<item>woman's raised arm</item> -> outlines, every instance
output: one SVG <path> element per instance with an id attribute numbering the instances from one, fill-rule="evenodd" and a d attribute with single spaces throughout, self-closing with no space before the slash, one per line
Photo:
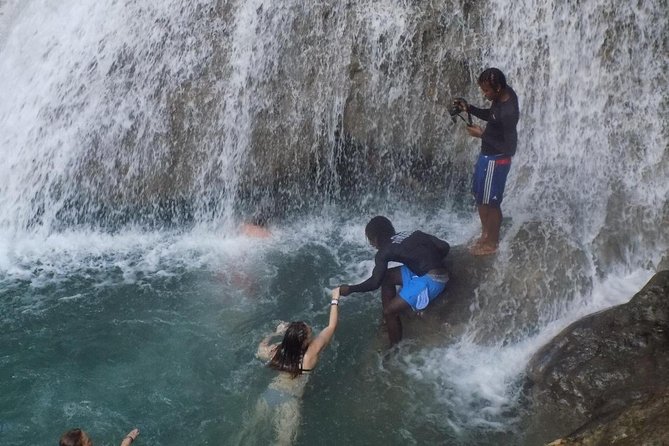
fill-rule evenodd
<path id="1" fill-rule="evenodd" d="M 320 353 L 330 342 L 336 330 L 338 319 L 338 306 L 340 294 L 340 290 L 338 286 L 332 292 L 329 321 L 328 326 L 319 333 L 310 343 L 305 353 L 303 360 L 303 368 L 308 369 L 314 368 L 317 362 Z"/>

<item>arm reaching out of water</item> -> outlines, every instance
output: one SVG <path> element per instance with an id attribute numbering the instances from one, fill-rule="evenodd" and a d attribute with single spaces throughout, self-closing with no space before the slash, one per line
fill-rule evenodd
<path id="1" fill-rule="evenodd" d="M 75 428 L 69 430 L 61 435 L 59 442 L 59 446 L 66 446 L 85 445 L 92 446 L 92 442 L 91 439 L 86 432 L 79 428 Z M 138 428 L 134 428 L 124 437 L 120 444 L 122 446 L 130 446 L 138 436 L 140 432 Z"/>
<path id="2" fill-rule="evenodd" d="M 329 344 L 336 330 L 338 319 L 338 306 L 340 294 L 340 288 L 338 287 L 332 291 L 329 320 L 328 326 L 320 332 L 316 338 L 311 341 L 304 355 L 303 362 L 303 368 L 308 369 L 313 369 L 316 365 L 318 361 L 320 352 Z"/>
<path id="3" fill-rule="evenodd" d="M 270 340 L 274 337 L 279 336 L 284 334 L 288 327 L 289 323 L 282 321 L 277 325 L 275 332 L 267 336 L 260 342 L 256 355 L 260 359 L 266 361 L 270 360 L 273 355 L 275 350 L 279 343 L 270 343 Z"/>
<path id="4" fill-rule="evenodd" d="M 340 292 L 339 288 L 335 288 L 332 292 L 328 325 L 317 336 L 313 336 L 312 328 L 305 321 L 296 321 L 278 324 L 276 335 L 283 331 L 283 338 L 279 344 L 269 345 L 273 335 L 265 337 L 258 347 L 258 357 L 270 359 L 266 366 L 279 372 L 259 399 L 256 408 L 256 413 L 242 431 L 236 444 L 266 444 L 266 442 L 250 441 L 248 437 L 254 438 L 261 425 L 271 421 L 276 435 L 276 444 L 294 444 L 301 418 L 301 401 L 310 373 L 317 364 L 320 352 L 329 344 L 335 332 L 338 320 L 338 307 Z"/>
<path id="5" fill-rule="evenodd" d="M 121 443 L 121 446 L 130 446 L 134 441 L 140 433 L 139 429 L 135 428 L 135 429 L 131 430 L 124 438 Z"/>

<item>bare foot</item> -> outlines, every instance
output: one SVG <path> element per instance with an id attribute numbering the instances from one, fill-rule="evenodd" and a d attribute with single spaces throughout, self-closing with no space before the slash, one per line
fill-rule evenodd
<path id="1" fill-rule="evenodd" d="M 488 234 L 486 233 L 481 233 L 481 235 L 477 238 L 470 241 L 468 246 L 471 248 L 482 245 L 488 243 Z"/>
<path id="2" fill-rule="evenodd" d="M 469 252 L 473 255 L 477 256 L 481 256 L 490 255 L 496 253 L 497 248 L 493 245 L 485 244 L 480 244 L 474 246 L 470 248 Z"/>

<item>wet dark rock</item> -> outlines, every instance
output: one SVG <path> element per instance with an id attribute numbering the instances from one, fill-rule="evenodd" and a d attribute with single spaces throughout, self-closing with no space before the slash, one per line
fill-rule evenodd
<path id="1" fill-rule="evenodd" d="M 669 269 L 669 251 L 662 259 L 659 264 L 657 269 L 660 270 L 664 270 Z"/>
<path id="2" fill-rule="evenodd" d="M 572 324 L 536 353 L 527 367 L 529 408 L 527 436 L 529 444 L 542 444 L 561 437 L 564 445 L 664 444 L 669 433 L 669 424 L 666 417 L 669 386 L 669 269 L 658 273 L 629 302 L 586 317 Z"/>
<path id="3" fill-rule="evenodd" d="M 436 300 L 420 318 L 422 325 L 429 324 L 430 329 L 421 329 L 420 338 L 427 332 L 438 334 L 442 339 L 451 339 L 469 329 L 475 334 L 477 341 L 486 344 L 513 342 L 539 329 L 541 314 L 550 314 L 552 305 L 557 307 L 567 305 L 578 295 L 586 294 L 592 286 L 591 279 L 587 276 L 588 260 L 583 250 L 569 242 L 569 236 L 558 228 L 543 222 L 527 222 L 521 226 L 499 250 L 496 254 L 488 256 L 472 256 L 466 246 L 453 246 L 447 260 L 451 278 L 443 297 Z M 409 321 L 408 330 L 412 329 Z"/>
<path id="4" fill-rule="evenodd" d="M 549 444 L 552 446 L 611 446 L 669 445 L 669 428 L 667 428 L 669 417 L 669 388 L 641 404 L 634 404 L 615 416 L 594 421 L 565 438 L 559 439 Z"/>
<path id="5" fill-rule="evenodd" d="M 593 242 L 593 249 L 597 260 L 596 265 L 600 276 L 609 271 L 614 265 L 626 262 L 627 258 L 641 252 L 653 252 L 657 246 L 663 246 L 669 243 L 669 233 L 665 226 L 652 223 L 654 219 L 649 216 L 649 212 L 656 212 L 634 202 L 633 194 L 626 189 L 622 181 L 618 180 L 611 185 L 611 193 L 607 201 L 607 207 L 606 218 Z M 630 244 L 628 239 L 625 235 L 629 229 L 629 221 L 639 222 L 635 225 L 637 233 L 635 243 Z M 668 269 L 666 266 L 657 270 Z"/>
<path id="6" fill-rule="evenodd" d="M 476 326 L 477 341 L 485 343 L 515 342 L 529 334 L 536 333 L 541 325 L 542 315 L 551 314 L 555 308 L 567 305 L 577 297 L 588 293 L 593 284 L 589 275 L 589 260 L 584 249 L 570 241 L 570 235 L 561 228 L 548 222 L 530 221 L 522 224 L 516 231 L 506 231 L 507 222 L 503 226 L 503 241 L 498 253 L 484 260 L 492 263 L 488 269 L 481 272 L 461 271 L 478 288 L 477 311 L 473 313 L 471 323 Z M 475 264 L 481 269 L 485 263 L 478 256 Z"/>

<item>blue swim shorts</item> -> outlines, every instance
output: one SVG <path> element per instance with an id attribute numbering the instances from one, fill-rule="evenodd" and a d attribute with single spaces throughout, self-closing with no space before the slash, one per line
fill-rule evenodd
<path id="1" fill-rule="evenodd" d="M 422 310 L 444 290 L 447 282 L 442 282 L 435 280 L 428 275 L 418 276 L 414 273 L 406 266 L 402 265 L 400 269 L 402 277 L 402 287 L 399 293 L 400 297 L 408 303 L 414 311 Z"/>
<path id="2" fill-rule="evenodd" d="M 475 167 L 472 191 L 478 205 L 490 205 L 498 208 L 502 203 L 506 180 L 511 166 L 511 157 L 504 155 L 486 155 L 480 154 Z"/>

